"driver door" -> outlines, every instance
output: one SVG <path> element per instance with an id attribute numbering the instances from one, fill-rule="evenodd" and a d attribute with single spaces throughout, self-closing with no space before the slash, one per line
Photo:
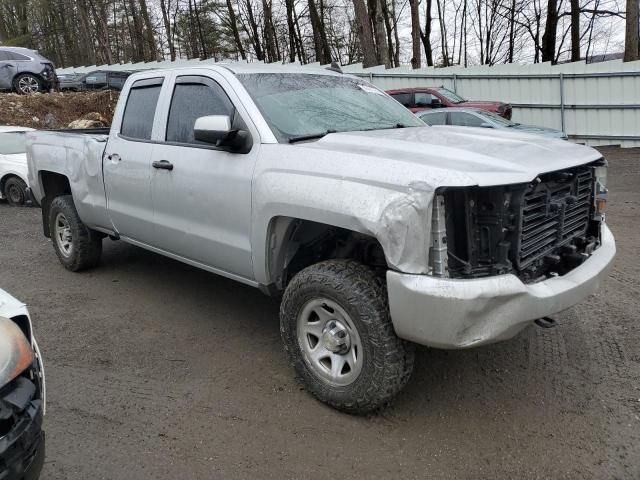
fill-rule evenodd
<path id="1" fill-rule="evenodd" d="M 249 279 L 253 278 L 250 237 L 252 189 L 252 177 L 259 146 L 257 134 L 253 133 L 253 147 L 249 153 L 234 153 L 194 139 L 194 125 L 197 118 L 210 115 L 226 115 L 234 119 L 234 126 L 239 124 L 248 129 L 237 106 L 223 86 L 224 78 L 211 78 L 214 74 L 209 71 L 201 74 L 176 75 L 166 116 L 165 131 L 155 144 L 152 152 L 151 191 L 156 235 L 155 246 L 165 251 L 217 271 Z"/>

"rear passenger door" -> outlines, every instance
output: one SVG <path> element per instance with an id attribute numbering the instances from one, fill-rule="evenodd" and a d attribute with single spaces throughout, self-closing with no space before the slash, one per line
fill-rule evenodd
<path id="1" fill-rule="evenodd" d="M 154 236 L 153 207 L 150 190 L 152 139 L 156 109 L 165 77 L 159 77 L 137 80 L 128 91 L 126 103 L 123 109 L 118 111 L 114 120 L 114 126 L 120 125 L 118 129 L 112 129 L 107 145 L 103 162 L 104 179 L 108 211 L 114 227 L 120 235 L 144 243 L 152 243 Z"/>
<path id="2" fill-rule="evenodd" d="M 208 267 L 220 273 L 249 279 L 253 278 L 250 237 L 252 176 L 260 144 L 257 131 L 237 98 L 222 76 L 211 71 L 201 73 L 176 74 L 174 87 L 165 96 L 171 99 L 163 118 L 164 131 L 153 149 L 152 160 L 155 165 L 164 167 L 151 169 L 151 188 L 157 237 L 155 245 L 167 252 Z M 249 153 L 233 153 L 217 147 L 194 140 L 194 124 L 197 118 L 210 115 L 227 115 L 234 119 L 233 127 L 251 131 L 253 146 Z"/>

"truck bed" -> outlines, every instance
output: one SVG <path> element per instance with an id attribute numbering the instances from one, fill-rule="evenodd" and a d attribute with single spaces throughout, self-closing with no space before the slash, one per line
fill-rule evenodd
<path id="1" fill-rule="evenodd" d="M 108 137 L 109 129 L 101 129 L 34 131 L 27 134 L 27 157 L 29 169 L 29 183 L 34 198 L 40 205 L 45 194 L 43 184 L 47 179 L 59 174 L 67 178 L 79 215 L 87 225 L 108 225 L 102 166 L 102 159 Z"/>

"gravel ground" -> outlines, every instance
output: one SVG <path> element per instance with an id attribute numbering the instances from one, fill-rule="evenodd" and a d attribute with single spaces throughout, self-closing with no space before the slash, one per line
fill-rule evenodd
<path id="1" fill-rule="evenodd" d="M 617 238 L 619 253 L 609 280 L 598 294 L 558 317 L 560 325 L 554 329 L 529 328 L 509 342 L 466 351 L 419 350 L 414 378 L 389 410 L 363 419 L 342 414 L 315 401 L 296 381 L 280 346 L 277 302 L 252 289 L 120 242 L 106 241 L 101 267 L 80 275 L 64 271 L 41 232 L 39 209 L 0 207 L 0 286 L 29 304 L 45 360 L 49 397 L 45 426 L 48 434 L 44 479 L 385 478 L 625 478 L 640 479 L 640 215 L 640 150 L 604 149 L 611 163 L 609 222 Z"/>

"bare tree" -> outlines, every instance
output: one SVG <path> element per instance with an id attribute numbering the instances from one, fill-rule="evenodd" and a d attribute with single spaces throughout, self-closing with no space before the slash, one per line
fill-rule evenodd
<path id="1" fill-rule="evenodd" d="M 421 52 L 420 23 L 419 0 L 409 0 L 410 3 L 411 17 L 412 52 L 411 62 L 412 68 L 417 69 L 421 68 Z"/>
<path id="2" fill-rule="evenodd" d="M 640 59 L 639 18 L 639 4 L 638 0 L 627 0 L 626 5 L 626 23 L 625 44 L 624 61 L 626 62 Z"/>
<path id="3" fill-rule="evenodd" d="M 355 18 L 357 26 L 359 40 L 363 58 L 363 67 L 371 67 L 378 64 L 370 17 L 364 0 L 353 0 Z"/>

